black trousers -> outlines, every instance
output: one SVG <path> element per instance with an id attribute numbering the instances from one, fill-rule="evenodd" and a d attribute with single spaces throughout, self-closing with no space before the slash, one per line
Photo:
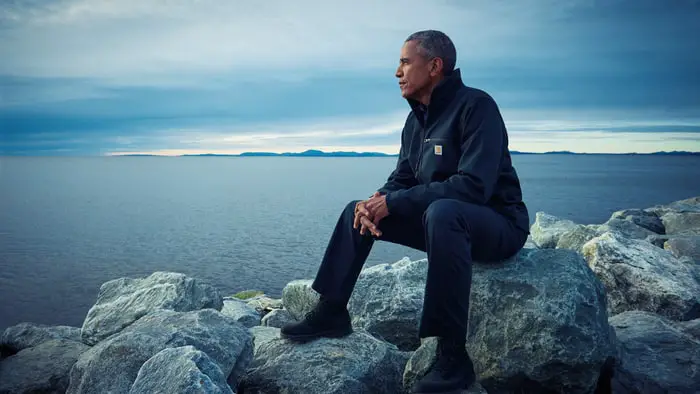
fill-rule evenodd
<path id="1" fill-rule="evenodd" d="M 338 219 L 312 287 L 315 291 L 332 300 L 345 304 L 349 301 L 360 272 L 376 240 L 399 244 L 426 252 L 429 266 L 427 275 L 423 309 L 419 330 L 419 338 L 435 336 L 441 337 L 466 338 L 472 275 L 472 260 L 484 262 L 501 260 L 512 256 L 520 250 L 526 241 L 527 233 L 490 208 L 456 200 L 440 199 L 431 204 L 425 212 L 411 217 L 389 215 L 378 224 L 383 236 L 377 238 L 367 232 L 363 235 L 353 227 L 355 205 L 359 201 L 350 201 Z"/>

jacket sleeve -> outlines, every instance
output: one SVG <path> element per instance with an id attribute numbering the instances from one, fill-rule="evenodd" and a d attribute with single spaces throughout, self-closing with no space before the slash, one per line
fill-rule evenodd
<path id="1" fill-rule="evenodd" d="M 385 183 L 378 191 L 379 193 L 384 195 L 391 192 L 410 188 L 418 184 L 413 171 L 409 163 L 408 156 L 409 149 L 408 142 L 410 140 L 406 134 L 406 127 L 403 128 L 401 139 L 401 146 L 396 167 L 392 172 Z"/>
<path id="2" fill-rule="evenodd" d="M 468 106 L 462 114 L 463 118 L 461 134 L 461 155 L 459 160 L 457 173 L 442 182 L 434 182 L 412 186 L 411 188 L 393 191 L 388 193 L 386 199 L 390 214 L 398 214 L 407 215 L 411 213 L 424 212 L 432 202 L 441 199 L 456 199 L 481 205 L 485 205 L 491 197 L 498 179 L 505 141 L 505 134 L 503 121 L 495 101 L 490 96 L 484 96 L 475 100 L 473 104 Z"/>

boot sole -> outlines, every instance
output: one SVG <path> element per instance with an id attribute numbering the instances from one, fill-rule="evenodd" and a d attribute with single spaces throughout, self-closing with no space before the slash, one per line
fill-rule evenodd
<path id="1" fill-rule="evenodd" d="M 303 335 L 296 335 L 279 333 L 281 338 L 291 340 L 297 342 L 308 342 L 316 339 L 325 338 L 340 338 L 349 335 L 353 332 L 352 328 L 349 328 L 341 330 L 333 330 L 325 331 L 313 334 Z"/>

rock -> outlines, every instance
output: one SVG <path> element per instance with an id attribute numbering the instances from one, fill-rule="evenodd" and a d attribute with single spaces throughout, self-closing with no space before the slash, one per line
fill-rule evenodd
<path id="1" fill-rule="evenodd" d="M 223 301 L 224 305 L 220 312 L 225 315 L 233 318 L 247 328 L 248 328 L 260 325 L 261 321 L 261 316 L 255 309 L 243 301 L 234 299 L 227 299 Z"/>
<path id="2" fill-rule="evenodd" d="M 660 217 L 668 213 L 672 212 L 677 213 L 696 212 L 700 212 L 700 196 L 694 197 L 682 200 L 678 200 L 666 205 L 657 205 L 644 210 L 647 211 L 652 212 L 656 214 Z"/>
<path id="3" fill-rule="evenodd" d="M 275 309 L 283 309 L 283 304 L 282 299 L 271 298 L 265 295 L 260 295 L 251 298 L 247 301 L 248 305 L 252 307 L 262 316 Z"/>
<path id="4" fill-rule="evenodd" d="M 222 298 L 217 290 L 212 286 L 178 273 L 162 272 L 156 272 L 147 277 L 140 279 L 122 278 L 106 282 L 101 287 L 95 304 L 89 311 L 82 327 L 82 342 L 92 345 L 112 335 L 116 334 L 148 313 L 160 309 L 165 309 L 180 312 L 192 311 L 207 308 L 221 310 L 223 303 Z"/>
<path id="5" fill-rule="evenodd" d="M 649 237 L 659 235 L 636 224 L 630 220 L 616 218 L 612 218 L 602 225 L 577 225 L 569 230 L 561 234 L 556 246 L 556 248 L 574 250 L 581 253 L 583 245 L 592 239 L 607 232 L 615 232 L 624 237 L 634 239 L 646 239 Z"/>
<path id="6" fill-rule="evenodd" d="M 655 246 L 663 249 L 666 241 L 671 238 L 675 236 L 672 235 L 651 235 L 647 237 L 646 236 L 645 241 L 650 243 Z"/>
<path id="7" fill-rule="evenodd" d="M 670 251 L 675 257 L 680 258 L 686 257 L 695 261 L 700 261 L 700 235 L 696 236 L 676 237 L 671 238 L 664 242 L 663 247 L 666 250 Z"/>
<path id="8" fill-rule="evenodd" d="M 215 310 L 209 308 L 190 312 L 178 312 L 162 309 L 154 311 L 136 321 L 115 335 L 100 342 L 81 355 L 71 371 L 68 393 L 87 393 L 128 392 L 134 382 L 141 367 L 146 361 L 164 349 L 190 345 L 208 355 L 219 367 L 227 378 L 230 386 L 234 387 L 239 378 L 245 371 L 253 355 L 253 342 L 251 333 L 239 323 Z"/>
<path id="9" fill-rule="evenodd" d="M 22 323 L 7 328 L 0 339 L 0 348 L 3 348 L 3 353 L 13 354 L 27 348 L 39 345 L 52 339 L 64 339 L 81 342 L 81 332 L 80 328 L 67 326 L 52 326 L 28 323 Z"/>
<path id="10" fill-rule="evenodd" d="M 678 322 L 678 326 L 688 334 L 695 338 L 696 340 L 700 340 L 700 318 L 694 320 Z"/>
<path id="11" fill-rule="evenodd" d="M 134 394 L 162 392 L 167 393 L 234 393 L 226 382 L 226 378 L 217 364 L 205 353 L 191 346 L 183 346 L 174 348 L 166 348 L 145 362 L 139 371 L 135 381 L 131 388 L 130 393 Z"/>
<path id="12" fill-rule="evenodd" d="M 356 331 L 345 338 L 336 339 L 324 338 L 303 344 L 298 344 L 284 340 L 273 340 L 259 347 L 254 359 L 246 375 L 238 386 L 238 394 L 269 393 L 341 394 L 350 393 L 402 393 L 401 381 L 402 372 L 407 359 L 407 354 L 399 351 L 396 347 L 373 337 L 365 331 Z"/>
<path id="13" fill-rule="evenodd" d="M 621 359 L 616 368 L 613 384 L 617 392 L 650 393 L 700 393 L 700 342 L 676 327 L 671 321 L 653 313 L 638 311 L 627 311 L 611 317 L 610 322 L 615 328 L 619 344 Z"/>
<path id="14" fill-rule="evenodd" d="M 609 220 L 596 228 L 598 235 L 601 235 L 606 232 L 616 232 L 626 238 L 635 239 L 644 239 L 652 235 L 657 235 L 657 234 L 632 222 L 634 221 L 614 218 Z"/>
<path id="15" fill-rule="evenodd" d="M 320 295 L 311 288 L 313 280 L 295 280 L 288 283 L 284 288 L 282 297 L 284 308 L 288 310 L 292 317 L 296 320 L 303 320 L 305 314 L 312 310 L 318 302 Z"/>
<path id="16" fill-rule="evenodd" d="M 688 235 L 692 234 L 696 235 L 700 235 L 700 212 L 686 212 L 680 213 L 674 212 L 670 212 L 661 217 L 662 220 L 666 229 L 666 234 L 684 234 Z"/>
<path id="17" fill-rule="evenodd" d="M 534 241 L 531 234 L 529 234 L 523 248 L 534 249 L 534 248 L 538 248 L 537 244 Z"/>
<path id="18" fill-rule="evenodd" d="M 555 248 L 561 234 L 575 227 L 577 225 L 572 221 L 558 218 L 555 216 L 542 212 L 536 212 L 536 219 L 530 230 L 532 239 L 539 248 Z"/>
<path id="19" fill-rule="evenodd" d="M 89 347 L 83 343 L 61 338 L 44 340 L 32 347 L 25 347 L 17 353 L 5 359 L 0 362 L 0 393 L 64 393 L 69 385 L 69 372 L 81 354 L 86 351 Z"/>
<path id="20" fill-rule="evenodd" d="M 403 388 L 410 393 L 412 388 L 418 380 L 425 376 L 436 359 L 435 354 L 437 347 L 437 338 L 432 337 L 424 339 L 421 345 L 411 356 L 406 365 L 403 376 Z M 486 390 L 477 382 L 471 387 L 462 393 L 469 394 L 488 394 Z"/>
<path id="21" fill-rule="evenodd" d="M 467 349 L 472 357 L 480 382 L 489 392 L 516 391 L 521 387 L 530 387 L 532 392 L 592 393 L 602 368 L 615 354 L 615 333 L 608 323 L 606 294 L 603 285 L 595 276 L 579 253 L 564 249 L 525 249 L 513 258 L 500 263 L 474 264 L 472 292 L 467 340 Z"/>
<path id="22" fill-rule="evenodd" d="M 280 330 L 279 328 L 263 326 L 257 326 L 249 329 L 254 338 L 254 353 L 257 354 L 259 348 L 264 344 L 276 339 L 280 338 Z"/>
<path id="23" fill-rule="evenodd" d="M 656 313 L 674 320 L 688 320 L 700 317 L 700 285 L 696 279 L 697 272 L 688 264 L 684 264 L 675 258 L 668 252 L 658 248 L 645 241 L 625 238 L 615 233 L 606 233 L 584 244 L 582 251 L 590 267 L 605 285 L 608 296 L 610 315 L 632 310 L 642 310 Z"/>
<path id="24" fill-rule="evenodd" d="M 665 227 L 659 216 L 654 212 L 641 209 L 626 209 L 624 210 L 617 211 L 612 214 L 610 220 L 619 219 L 629 221 L 656 234 L 665 234 Z"/>
<path id="25" fill-rule="evenodd" d="M 274 309 L 262 318 L 261 325 L 271 327 L 282 328 L 285 324 L 296 322 L 296 321 L 289 312 L 288 310 L 284 309 Z"/>
<path id="26" fill-rule="evenodd" d="M 599 235 L 598 231 L 599 225 L 576 225 L 575 227 L 562 233 L 557 243 L 556 248 L 559 249 L 568 249 L 576 251 L 580 253 L 584 244 Z"/>
<path id="27" fill-rule="evenodd" d="M 428 265 L 426 258 L 415 263 L 406 257 L 392 264 L 380 264 L 363 269 L 359 276 L 348 306 L 352 319 L 353 326 L 366 330 L 376 337 L 392 343 L 402 351 L 414 350 L 420 346 L 418 334 L 418 324 L 422 311 Z"/>

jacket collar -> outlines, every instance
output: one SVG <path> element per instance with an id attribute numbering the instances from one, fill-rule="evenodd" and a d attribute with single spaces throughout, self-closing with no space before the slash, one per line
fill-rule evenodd
<path id="1" fill-rule="evenodd" d="M 430 102 L 427 107 L 415 99 L 409 98 L 407 100 L 412 110 L 422 119 L 423 114 L 427 111 L 430 113 L 430 117 L 432 118 L 440 113 L 449 103 L 459 88 L 464 87 L 461 77 L 461 72 L 459 68 L 457 68 L 449 75 L 445 77 L 436 85 L 431 94 L 430 98 Z"/>

